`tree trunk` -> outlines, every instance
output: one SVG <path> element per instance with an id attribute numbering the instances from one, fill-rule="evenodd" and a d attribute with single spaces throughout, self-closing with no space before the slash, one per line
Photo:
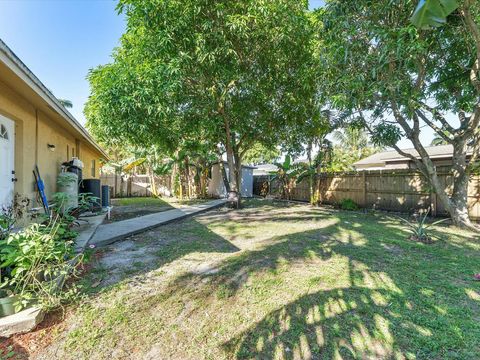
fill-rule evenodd
<path id="1" fill-rule="evenodd" d="M 230 191 L 230 186 L 228 178 L 224 164 L 223 160 L 220 157 L 219 161 L 219 165 L 221 174 L 226 191 L 227 195 Z"/>
<path id="2" fill-rule="evenodd" d="M 201 198 L 206 198 L 207 196 L 207 178 L 206 173 L 208 170 L 207 171 L 204 167 L 200 172 L 199 176 L 199 183 L 200 189 L 199 191 Z"/>
<path id="3" fill-rule="evenodd" d="M 229 171 L 228 178 L 229 182 L 230 192 L 238 192 L 237 176 L 235 176 L 235 163 L 233 150 L 231 146 L 227 144 L 227 162 Z"/>
<path id="4" fill-rule="evenodd" d="M 465 141 L 459 141 L 454 144 L 453 163 L 452 168 L 454 179 L 455 178 L 452 196 L 450 200 L 453 206 L 450 206 L 447 210 L 451 216 L 454 223 L 459 226 L 476 230 L 480 230 L 471 221 L 469 217 L 468 200 L 468 194 L 469 178 L 467 158 L 467 145 Z"/>
<path id="5" fill-rule="evenodd" d="M 468 213 L 468 185 L 469 177 L 467 169 L 467 148 L 468 132 L 454 136 L 454 139 L 450 141 L 453 146 L 452 170 L 453 174 L 453 191 L 451 197 L 447 193 L 446 184 L 442 184 L 439 179 L 436 167 L 419 139 L 420 129 L 420 124 L 418 116 L 429 125 L 429 120 L 421 111 L 417 111 L 412 118 L 413 123 L 413 127 L 410 126 L 404 117 L 400 113 L 398 104 L 392 101 L 392 111 L 397 121 L 405 132 L 407 137 L 413 144 L 420 157 L 420 160 L 416 157 L 403 151 L 394 145 L 396 151 L 401 155 L 412 160 L 427 179 L 435 191 L 436 195 L 451 217 L 455 225 L 469 229 L 479 231 L 480 229 L 471 222 Z"/>
<path id="6" fill-rule="evenodd" d="M 190 168 L 189 161 L 188 157 L 185 157 L 184 164 L 185 162 L 185 183 L 186 195 L 188 199 L 192 198 L 191 188 L 190 179 Z"/>
<path id="7" fill-rule="evenodd" d="M 235 146 L 234 150 L 235 168 L 234 174 L 236 178 L 237 189 L 238 193 L 239 201 L 240 202 L 242 186 L 242 162 L 240 156 Z"/>
<path id="8" fill-rule="evenodd" d="M 239 154 L 235 155 L 234 146 L 233 147 L 234 140 L 230 131 L 229 127 L 228 122 L 224 122 L 226 123 L 226 133 L 227 137 L 226 146 L 227 160 L 229 171 L 229 184 L 230 190 L 228 193 L 228 198 L 231 206 L 238 208 L 240 207 L 240 199 L 238 179 L 238 175 L 236 166 L 235 161 Z"/>
<path id="9" fill-rule="evenodd" d="M 469 217 L 468 204 L 468 186 L 469 178 L 467 170 L 467 160 L 466 156 L 467 148 L 465 142 L 459 141 L 453 144 L 454 148 L 452 171 L 454 179 L 454 185 L 452 195 L 448 195 L 444 185 L 439 180 L 437 171 L 433 163 L 426 153 L 422 158 L 422 163 L 424 167 L 424 174 L 434 189 L 441 202 L 450 216 L 454 224 L 460 227 L 477 231 L 480 229 L 472 223 Z M 419 148 L 417 150 L 421 155 L 425 150 Z"/>

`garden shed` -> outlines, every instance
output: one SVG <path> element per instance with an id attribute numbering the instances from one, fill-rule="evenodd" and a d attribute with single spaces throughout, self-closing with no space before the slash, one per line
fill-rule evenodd
<path id="1" fill-rule="evenodd" d="M 223 181 L 220 164 L 218 162 L 212 166 L 211 173 L 211 177 L 210 182 L 208 188 L 208 195 L 215 197 L 226 197 L 227 195 L 226 189 Z M 246 198 L 253 197 L 253 171 L 256 167 L 246 166 L 242 166 L 241 191 L 241 196 Z M 224 162 L 224 166 L 228 177 L 230 176 L 229 168 L 227 162 Z"/>

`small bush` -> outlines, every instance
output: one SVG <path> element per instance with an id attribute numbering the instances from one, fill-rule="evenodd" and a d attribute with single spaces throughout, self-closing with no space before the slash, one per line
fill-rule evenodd
<path id="1" fill-rule="evenodd" d="M 432 242 L 432 237 L 430 234 L 429 227 L 437 225 L 450 219 L 443 219 L 436 221 L 432 223 L 428 223 L 426 222 L 429 212 L 428 210 L 423 216 L 417 217 L 414 221 L 410 221 L 401 217 L 397 217 L 401 222 L 407 226 L 409 231 L 411 234 L 410 239 L 416 241 L 422 242 L 427 244 Z"/>
<path id="2" fill-rule="evenodd" d="M 75 266 L 70 261 L 74 258 L 73 247 L 73 241 L 74 237 L 67 224 L 57 217 L 44 224 L 33 223 L 24 230 L 9 235 L 6 239 L 0 240 L 0 261 L 1 279 L 0 288 L 6 290 L 19 297 L 19 301 L 16 305 L 17 311 L 33 303 L 46 310 L 50 310 L 58 307 L 75 296 L 77 288 L 73 285 L 67 289 L 63 289 L 63 284 L 70 278 L 75 275 Z"/>
<path id="3" fill-rule="evenodd" d="M 359 209 L 359 206 L 351 199 L 347 198 L 340 201 L 339 205 L 342 210 L 354 211 Z"/>

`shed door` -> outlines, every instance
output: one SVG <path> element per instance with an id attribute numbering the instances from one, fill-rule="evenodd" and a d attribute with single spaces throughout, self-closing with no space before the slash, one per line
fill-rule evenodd
<path id="1" fill-rule="evenodd" d="M 14 170 L 14 122 L 0 115 L 0 207 L 4 205 L 9 205 L 13 199 L 14 189 L 14 177 L 15 179 Z"/>

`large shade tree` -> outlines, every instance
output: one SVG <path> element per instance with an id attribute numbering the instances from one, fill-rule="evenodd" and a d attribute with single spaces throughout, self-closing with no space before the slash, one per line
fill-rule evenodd
<path id="1" fill-rule="evenodd" d="M 113 63 L 94 69 L 89 76 L 92 93 L 85 112 L 90 126 L 112 137 L 124 138 L 133 143 L 162 143 L 170 147 L 176 147 L 186 138 L 193 139 L 198 138 L 225 152 L 231 173 L 228 186 L 237 193 L 239 187 L 243 157 L 253 145 L 273 146 L 278 144 L 280 134 L 293 124 L 301 122 L 309 111 L 314 90 L 314 82 L 312 78 L 312 29 L 308 14 L 306 1 L 290 0 L 254 0 L 240 1 L 218 0 L 121 0 L 118 8 L 127 18 L 127 31 L 122 37 L 120 46 L 113 52 Z"/>
<path id="2" fill-rule="evenodd" d="M 322 73 L 322 83 L 333 107 L 351 110 L 357 121 L 372 132 L 372 140 L 381 146 L 392 146 L 402 155 L 412 160 L 428 180 L 436 194 L 457 225 L 474 228 L 468 217 L 467 191 L 469 176 L 479 152 L 480 92 L 480 2 L 472 0 L 459 1 L 456 8 L 444 8 L 446 1 L 420 1 L 404 0 L 393 1 L 385 0 L 374 1 L 364 0 L 331 0 L 325 9 L 319 10 L 320 25 L 318 31 L 323 40 L 322 61 L 326 70 Z M 453 148 L 453 164 L 452 171 L 453 187 L 449 193 L 440 181 L 435 166 L 420 139 L 424 127 L 429 127 Z M 436 24 L 430 24 L 431 12 L 412 18 L 412 14 L 426 6 L 439 5 L 443 6 L 445 19 Z M 403 137 L 409 139 L 418 153 L 418 157 L 402 151 L 396 144 Z M 448 114 L 454 113 L 457 119 L 452 122 Z M 468 153 L 474 154 L 469 160 Z"/>

